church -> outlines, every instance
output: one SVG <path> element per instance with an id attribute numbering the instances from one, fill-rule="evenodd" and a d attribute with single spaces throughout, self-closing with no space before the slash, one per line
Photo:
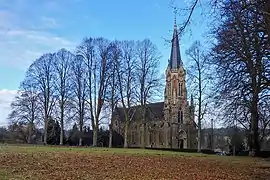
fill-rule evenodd
<path id="1" fill-rule="evenodd" d="M 166 77 L 166 84 L 164 92 L 164 102 L 160 102 L 147 104 L 146 110 L 145 127 L 145 134 L 143 131 L 142 113 L 138 110 L 136 110 L 128 128 L 128 147 L 142 147 L 144 142 L 145 147 L 158 148 L 176 148 L 180 149 L 189 148 L 196 148 L 197 144 L 196 139 L 196 125 L 194 119 L 194 113 L 195 109 L 192 96 L 189 103 L 187 98 L 186 77 L 186 73 L 181 57 L 179 43 L 177 26 L 175 20 L 174 25 L 173 37 L 171 43 L 171 53 L 167 68 L 165 73 Z M 124 113 L 123 108 L 117 107 L 114 112 L 111 124 L 112 130 L 123 137 L 124 135 Z M 134 109 L 139 109 L 139 105 L 131 108 Z M 141 135 L 144 134 L 145 138 Z"/>

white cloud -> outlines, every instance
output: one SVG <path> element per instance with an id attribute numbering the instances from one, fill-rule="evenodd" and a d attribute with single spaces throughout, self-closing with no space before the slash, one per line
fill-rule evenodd
<path id="1" fill-rule="evenodd" d="M 7 118 L 10 112 L 11 112 L 11 108 L 10 105 L 13 100 L 15 97 L 17 93 L 17 90 L 12 90 L 0 89 L 0 126 L 4 126 L 8 125 L 8 123 Z"/>
<path id="2" fill-rule="evenodd" d="M 56 20 L 56 19 L 48 17 L 43 16 L 42 18 L 41 16 L 41 20 L 44 28 L 55 28 L 59 26 L 59 25 Z"/>

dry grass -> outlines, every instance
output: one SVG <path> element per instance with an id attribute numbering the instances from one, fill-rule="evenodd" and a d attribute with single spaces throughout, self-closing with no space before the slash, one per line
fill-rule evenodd
<path id="1" fill-rule="evenodd" d="M 0 179 L 49 179 L 53 180 L 60 179 L 140 179 L 197 179 L 195 180 L 206 179 L 237 179 L 241 180 L 264 179 L 270 179 L 270 166 L 264 161 L 260 159 L 252 158 L 209 156 L 194 153 L 182 153 L 159 151 L 136 149 L 119 149 L 97 148 L 78 148 L 56 147 L 34 146 L 0 146 Z"/>

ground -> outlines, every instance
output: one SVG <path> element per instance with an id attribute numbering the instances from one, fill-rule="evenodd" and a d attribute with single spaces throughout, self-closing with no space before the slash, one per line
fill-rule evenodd
<path id="1" fill-rule="evenodd" d="M 205 155 L 194 153 L 183 153 L 137 149 L 120 149 L 98 148 L 77 148 L 41 146 L 32 146 L 0 145 L 0 179 L 49 179 L 53 180 L 60 179 L 98 179 L 102 180 L 105 179 L 130 179 L 167 179 L 188 179 L 201 180 L 236 179 L 242 180 L 263 179 L 269 179 L 270 175 L 270 164 L 267 160 L 245 157 L 232 157 L 209 155 Z"/>

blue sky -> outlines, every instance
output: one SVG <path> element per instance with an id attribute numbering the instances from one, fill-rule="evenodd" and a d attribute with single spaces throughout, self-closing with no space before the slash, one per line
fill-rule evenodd
<path id="1" fill-rule="evenodd" d="M 89 36 L 96 37 L 101 36 L 112 40 L 116 39 L 123 40 L 141 40 L 144 38 L 150 38 L 153 43 L 156 44 L 162 55 L 160 71 L 164 73 L 170 53 L 170 45 L 165 43 L 164 37 L 170 39 L 172 35 L 174 17 L 172 8 L 169 7 L 171 0 L 138 0 L 134 1 L 120 0 L 101 0 L 97 1 L 91 0 L 0 0 L 0 125 L 8 123 L 5 119 L 10 111 L 9 105 L 15 94 L 28 66 L 37 58 L 44 53 L 49 52 L 53 52 L 61 48 L 66 48 L 72 51 L 85 36 Z M 185 65 L 186 60 L 185 55 L 185 51 L 194 40 L 203 39 L 206 28 L 206 23 L 201 16 L 198 10 L 193 17 L 194 21 L 190 27 L 191 33 L 184 34 L 180 41 L 182 57 Z M 183 0 L 176 6 L 185 7 L 189 4 L 189 0 Z M 177 23 L 183 22 L 185 16 L 177 16 Z"/>

